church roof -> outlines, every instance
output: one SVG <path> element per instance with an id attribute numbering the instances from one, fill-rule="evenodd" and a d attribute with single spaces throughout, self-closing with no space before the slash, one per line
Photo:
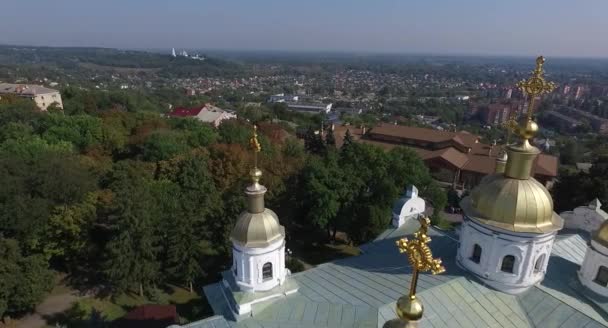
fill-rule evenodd
<path id="1" fill-rule="evenodd" d="M 425 314 L 419 326 L 424 327 L 595 327 L 608 326 L 608 303 L 591 297 L 583 292 L 576 277 L 578 269 L 583 260 L 587 244 L 586 238 L 579 234 L 557 235 L 544 282 L 519 295 L 513 296 L 492 289 L 458 267 L 455 263 L 457 240 L 453 235 L 431 230 L 431 247 L 436 256 L 442 258 L 447 271 L 440 275 L 421 274 L 418 285 L 418 294 L 425 307 Z M 323 264 L 309 270 L 295 274 L 288 278 L 298 282 L 299 291 L 279 301 L 255 304 L 251 316 L 235 322 L 223 295 L 221 282 L 205 287 L 206 295 L 213 307 L 216 316 L 185 326 L 191 328 L 236 327 L 381 327 L 384 322 L 395 317 L 395 301 L 408 290 L 412 272 L 404 255 L 399 253 L 395 245 L 396 237 L 381 239 L 363 246 L 361 255 Z M 418 228 L 410 226 L 406 232 L 410 233 Z"/>

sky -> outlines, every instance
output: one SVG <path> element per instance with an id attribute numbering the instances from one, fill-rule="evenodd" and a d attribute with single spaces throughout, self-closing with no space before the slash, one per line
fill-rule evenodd
<path id="1" fill-rule="evenodd" d="M 0 44 L 55 46 L 92 46 L 135 49 L 183 49 L 321 51 L 498 55 L 537 55 L 573 57 L 608 57 L 608 0 L 254 0 L 0 0 Z"/>

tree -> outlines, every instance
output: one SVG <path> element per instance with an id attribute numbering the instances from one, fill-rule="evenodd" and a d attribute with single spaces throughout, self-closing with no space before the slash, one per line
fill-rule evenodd
<path id="1" fill-rule="evenodd" d="M 322 137 L 321 133 L 311 128 L 309 128 L 304 138 L 305 146 L 306 151 L 313 154 L 322 155 L 327 152 L 327 146 Z"/>
<path id="2" fill-rule="evenodd" d="M 222 231 L 224 221 L 221 212 L 221 200 L 207 165 L 208 157 L 202 154 L 198 154 L 187 157 L 176 165 L 176 170 L 170 174 L 160 175 L 164 179 L 159 182 L 155 192 L 163 213 L 167 213 L 166 217 L 168 224 L 165 228 L 167 232 L 166 249 L 167 257 L 165 265 L 169 274 L 174 281 L 185 283 L 193 290 L 192 283 L 198 278 L 205 274 L 205 269 L 201 264 L 206 256 L 216 255 L 219 247 L 213 247 L 212 239 L 216 231 Z"/>
<path id="3" fill-rule="evenodd" d="M 45 294 L 51 289 L 53 280 L 53 275 L 43 257 L 39 255 L 24 256 L 16 240 L 3 238 L 0 237 L 0 319 L 6 314 L 16 314 L 31 310 L 34 306 L 40 302 Z"/>
<path id="4" fill-rule="evenodd" d="M 89 234 L 90 228 L 96 219 L 96 208 L 99 196 L 97 192 L 89 194 L 83 202 L 70 206 L 57 206 L 44 228 L 44 238 L 42 238 L 41 245 L 42 252 L 47 259 L 52 259 L 65 265 L 69 270 L 71 266 L 77 265 L 79 260 L 86 256 L 86 248 L 91 241 Z"/>
<path id="5" fill-rule="evenodd" d="M 300 189 L 301 194 L 299 207 L 303 210 L 301 213 L 305 213 L 306 220 L 319 228 L 324 229 L 330 234 L 330 228 L 335 227 L 337 223 L 336 218 L 343 201 L 342 197 L 345 192 L 346 185 L 338 165 L 338 160 L 335 154 L 330 153 L 327 158 L 322 159 L 313 156 L 301 172 L 303 185 Z"/>
<path id="6" fill-rule="evenodd" d="M 331 148 L 335 148 L 336 146 L 336 141 L 334 133 L 334 131 L 330 129 L 331 130 L 328 130 L 325 141 L 327 145 Z"/>
<path id="7" fill-rule="evenodd" d="M 144 286 L 149 286 L 158 280 L 160 265 L 158 258 L 158 250 L 159 239 L 155 229 L 159 223 L 158 217 L 161 213 L 158 209 L 158 204 L 152 193 L 152 182 L 138 171 L 136 167 L 127 163 L 119 166 L 114 171 L 115 179 L 110 185 L 115 195 L 111 213 L 112 219 L 112 237 L 105 247 L 107 255 L 104 272 L 115 290 L 122 292 L 137 284 L 139 288 L 139 294 L 143 296 Z"/>
<path id="8" fill-rule="evenodd" d="M 571 140 L 567 140 L 560 150 L 560 159 L 563 164 L 573 165 L 581 160 L 582 155 L 578 145 L 575 141 Z"/>
<path id="9" fill-rule="evenodd" d="M 183 139 L 183 135 L 173 131 L 164 131 L 151 134 L 146 140 L 142 148 L 142 154 L 145 161 L 156 161 L 167 160 L 179 154 L 187 151 L 188 147 Z"/>
<path id="10" fill-rule="evenodd" d="M 349 129 L 348 128 L 343 139 L 343 147 L 351 145 L 353 143 L 353 139 Z"/>

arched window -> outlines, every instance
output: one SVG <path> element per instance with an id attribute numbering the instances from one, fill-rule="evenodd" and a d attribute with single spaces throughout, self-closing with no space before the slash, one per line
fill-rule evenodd
<path id="1" fill-rule="evenodd" d="M 272 263 L 268 262 L 264 264 L 262 268 L 263 280 L 265 280 L 272 279 L 273 275 L 272 270 Z"/>
<path id="2" fill-rule="evenodd" d="M 503 258 L 501 267 L 501 271 L 508 273 L 513 273 L 514 269 L 515 257 L 512 255 L 508 255 Z"/>
<path id="3" fill-rule="evenodd" d="M 480 263 L 481 256 L 482 252 L 482 248 L 477 244 L 475 244 L 473 248 L 473 251 L 471 257 L 470 256 L 471 261 L 475 262 L 476 263 Z"/>
<path id="4" fill-rule="evenodd" d="M 543 254 L 539 256 L 535 263 L 534 269 L 534 273 L 538 273 L 541 271 L 544 264 L 545 258 L 545 254 Z"/>
<path id="5" fill-rule="evenodd" d="M 594 280 L 596 283 L 605 287 L 607 287 L 608 285 L 608 268 L 607 268 L 604 266 L 600 266 L 597 273 L 596 277 Z"/>

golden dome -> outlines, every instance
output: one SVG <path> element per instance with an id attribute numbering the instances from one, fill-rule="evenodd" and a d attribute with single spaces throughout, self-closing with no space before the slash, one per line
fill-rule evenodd
<path id="1" fill-rule="evenodd" d="M 592 240 L 597 242 L 602 245 L 606 247 L 608 247 L 608 220 L 605 220 L 600 226 L 597 230 L 593 233 Z"/>
<path id="2" fill-rule="evenodd" d="M 543 185 L 533 178 L 523 179 L 515 179 L 506 177 L 502 174 L 495 174 L 486 177 L 482 183 L 472 191 L 471 195 L 463 200 L 461 205 L 467 216 L 476 221 L 510 231 L 523 232 L 543 233 L 558 230 L 563 226 L 563 220 L 553 212 L 553 202 L 549 193 Z"/>
<path id="3" fill-rule="evenodd" d="M 406 295 L 399 298 L 397 303 L 396 310 L 398 317 L 403 320 L 410 321 L 415 321 L 421 319 L 423 314 L 423 304 L 414 296 L 410 296 Z"/>
<path id="4" fill-rule="evenodd" d="M 244 247 L 265 247 L 285 236 L 285 232 L 284 227 L 280 225 L 277 215 L 271 209 L 265 209 L 261 212 L 257 213 L 253 213 L 246 211 L 241 214 L 231 234 L 231 240 L 239 244 Z"/>

